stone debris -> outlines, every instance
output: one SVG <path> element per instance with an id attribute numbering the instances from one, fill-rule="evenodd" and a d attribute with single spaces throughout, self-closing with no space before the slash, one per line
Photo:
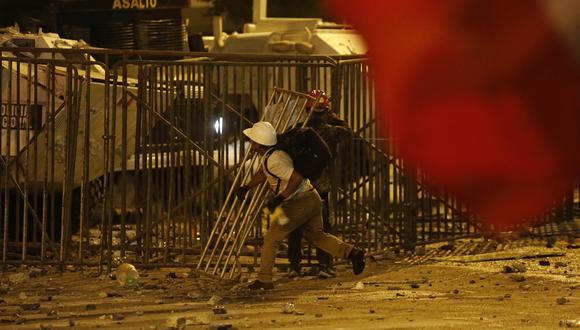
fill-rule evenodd
<path id="1" fill-rule="evenodd" d="M 541 266 L 550 266 L 550 261 L 546 260 L 539 260 L 538 264 Z"/>
<path id="2" fill-rule="evenodd" d="M 48 273 L 46 269 L 34 268 L 30 268 L 28 272 L 29 279 L 30 278 L 36 278 L 38 277 L 47 275 Z"/>
<path id="3" fill-rule="evenodd" d="M 521 263 L 512 263 L 514 264 L 504 266 L 502 273 L 523 273 L 527 271 L 527 268 L 525 264 Z"/>
<path id="4" fill-rule="evenodd" d="M 364 290 L 364 286 L 363 282 L 358 281 L 352 289 L 357 290 Z"/>
<path id="5" fill-rule="evenodd" d="M 529 291 L 531 288 L 531 286 L 527 284 L 522 284 L 524 285 L 520 285 L 520 289 L 524 291 Z"/>
<path id="6" fill-rule="evenodd" d="M 580 319 L 574 319 L 570 320 L 560 320 L 559 324 L 561 326 L 559 327 L 574 328 L 580 328 Z"/>
<path id="7" fill-rule="evenodd" d="M 111 314 L 111 319 L 115 321 L 118 321 L 126 319 L 124 318 L 126 317 L 122 314 L 113 314 L 112 316 Z"/>
<path id="8" fill-rule="evenodd" d="M 213 295 L 207 302 L 208 305 L 216 305 L 220 303 L 223 299 L 218 295 Z"/>
<path id="9" fill-rule="evenodd" d="M 53 297 L 49 295 L 48 296 L 44 295 L 46 296 L 42 296 L 38 299 L 43 302 L 48 302 L 53 300 Z"/>
<path id="10" fill-rule="evenodd" d="M 289 302 L 289 303 L 284 304 L 282 307 L 282 313 L 285 314 L 291 314 L 295 313 L 295 306 L 294 304 Z"/>
<path id="11" fill-rule="evenodd" d="M 85 310 L 96 310 L 97 308 L 98 307 L 94 304 L 88 304 L 85 306 Z"/>
<path id="12" fill-rule="evenodd" d="M 570 301 L 566 298 L 562 297 L 556 299 L 556 303 L 559 305 L 563 305 L 568 303 Z"/>
<path id="13" fill-rule="evenodd" d="M 18 296 L 18 298 L 22 300 L 26 300 L 28 298 L 25 292 L 20 292 Z"/>
<path id="14" fill-rule="evenodd" d="M 220 315 L 227 314 L 227 311 L 224 306 L 219 305 L 215 305 L 212 310 L 215 315 Z"/>
<path id="15" fill-rule="evenodd" d="M 420 285 L 416 283 L 412 283 L 411 282 L 410 287 L 416 289 L 420 287 Z"/>
<path id="16" fill-rule="evenodd" d="M 557 268 L 563 268 L 569 266 L 566 263 L 562 262 L 558 261 L 560 262 L 557 262 L 553 265 Z"/>
<path id="17" fill-rule="evenodd" d="M 52 309 L 50 310 L 45 314 L 48 316 L 54 316 L 58 314 L 56 310 Z"/>
<path id="18" fill-rule="evenodd" d="M 398 291 L 396 290 L 400 290 L 403 289 L 399 286 L 389 286 L 388 285 L 387 290 Z"/>
<path id="19" fill-rule="evenodd" d="M 317 318 L 322 318 L 323 316 L 324 315 L 320 313 L 316 313 L 315 316 Z"/>
<path id="20" fill-rule="evenodd" d="M 29 277 L 28 273 L 24 273 L 20 272 L 22 273 L 16 273 L 8 275 L 8 281 L 12 284 L 20 284 L 25 282 L 28 281 Z"/>
<path id="21" fill-rule="evenodd" d="M 69 327 L 75 327 L 77 325 L 75 320 L 71 319 L 68 320 Z"/>

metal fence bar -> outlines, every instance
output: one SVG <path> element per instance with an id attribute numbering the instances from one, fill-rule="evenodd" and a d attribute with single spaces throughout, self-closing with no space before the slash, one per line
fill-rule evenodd
<path id="1" fill-rule="evenodd" d="M 317 88 L 329 91 L 334 111 L 349 123 L 356 135 L 352 143 L 345 148 L 348 161 L 336 160 L 329 206 L 336 234 L 373 252 L 388 248 L 407 247 L 478 233 L 482 231 L 478 216 L 448 192 L 431 190 L 426 184 L 429 180 L 419 171 L 414 179 L 397 155 L 389 127 L 381 127 L 376 115 L 373 73 L 365 57 L 283 56 L 256 56 L 198 53 L 132 52 L 99 50 L 19 49 L 34 55 L 31 59 L 15 56 L 12 49 L 0 48 L 0 84 L 2 88 L 0 103 L 6 109 L 28 109 L 13 116 L 16 122 L 32 117 L 32 108 L 41 105 L 40 128 L 6 126 L 0 136 L 2 159 L 0 166 L 0 230 L 2 264 L 107 265 L 108 272 L 122 259 L 141 265 L 196 265 L 224 278 L 235 278 L 245 261 L 240 258 L 245 245 L 259 242 L 269 222 L 257 221 L 266 186 L 256 191 L 254 199 L 241 202 L 232 210 L 219 209 L 232 198 L 232 192 L 248 175 L 233 175 L 249 158 L 241 131 L 260 118 L 276 87 L 302 92 Z M 538 233 L 547 235 L 580 216 L 579 189 L 578 184 L 537 223 L 554 223 Z M 129 59 L 152 54 L 162 59 L 153 61 Z M 286 127 L 293 119 L 289 115 L 279 120 L 280 127 Z M 93 61 L 92 55 L 104 57 L 104 64 Z M 162 60 L 180 56 L 188 61 Z M 121 58 L 110 68 L 110 57 Z M 242 229 L 231 231 L 227 225 Z M 226 218 L 238 221 L 223 223 Z M 286 108 L 292 108 L 287 97 Z"/>

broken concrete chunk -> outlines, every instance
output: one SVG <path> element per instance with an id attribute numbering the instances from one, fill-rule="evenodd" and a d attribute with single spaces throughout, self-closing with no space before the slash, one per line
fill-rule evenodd
<path id="1" fill-rule="evenodd" d="M 295 311 L 295 305 L 292 303 L 287 303 L 282 306 L 282 313 L 287 314 L 293 314 Z"/>
<path id="2" fill-rule="evenodd" d="M 523 273 L 527 271 L 527 267 L 522 263 L 512 263 L 514 264 L 504 266 L 503 271 L 505 273 Z"/>
<path id="3" fill-rule="evenodd" d="M 178 277 L 176 273 L 174 272 L 169 272 L 166 276 L 167 278 L 176 279 Z"/>
<path id="4" fill-rule="evenodd" d="M 556 299 L 556 303 L 559 305 L 563 305 L 569 302 L 570 301 L 566 298 L 562 297 Z"/>
<path id="5" fill-rule="evenodd" d="M 524 285 L 520 285 L 520 289 L 525 291 L 529 291 L 531 288 L 531 286 L 527 284 L 522 284 Z"/>
<path id="6" fill-rule="evenodd" d="M 214 314 L 219 315 L 223 314 L 227 314 L 227 311 L 224 306 L 219 305 L 215 305 L 212 310 Z"/>
<path id="7" fill-rule="evenodd" d="M 206 302 L 210 305 L 216 305 L 220 303 L 222 301 L 222 297 L 221 297 L 218 295 L 214 295 Z"/>
<path id="8" fill-rule="evenodd" d="M 359 283 L 358 281 L 352 289 L 357 290 L 364 290 L 364 285 L 363 283 L 359 281 Z"/>
<path id="9" fill-rule="evenodd" d="M 539 262 L 538 262 L 540 266 L 550 266 L 550 261 L 546 260 L 539 260 Z"/>
<path id="10" fill-rule="evenodd" d="M 8 281 L 12 284 L 20 284 L 26 282 L 29 278 L 28 274 L 26 273 L 16 273 L 8 275 Z"/>
<path id="11" fill-rule="evenodd" d="M 30 268 L 28 272 L 28 273 L 29 278 L 36 278 L 42 276 L 47 275 L 47 270 L 38 268 Z"/>
<path id="12" fill-rule="evenodd" d="M 580 319 L 573 319 L 571 320 L 561 320 L 559 323 L 560 327 L 573 328 L 580 328 Z"/>

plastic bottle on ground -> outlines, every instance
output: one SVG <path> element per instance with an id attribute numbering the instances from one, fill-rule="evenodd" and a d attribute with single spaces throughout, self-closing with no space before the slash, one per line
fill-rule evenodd
<path id="1" fill-rule="evenodd" d="M 121 285 L 132 285 L 136 284 L 139 277 L 139 273 L 133 265 L 128 263 L 123 263 L 117 267 L 115 274 L 117 282 Z"/>

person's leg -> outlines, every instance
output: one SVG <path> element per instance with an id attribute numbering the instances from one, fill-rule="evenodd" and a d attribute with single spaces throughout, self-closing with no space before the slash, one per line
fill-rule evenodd
<path id="1" fill-rule="evenodd" d="M 335 273 L 332 269 L 332 262 L 333 257 L 329 254 L 321 249 L 317 248 L 316 250 L 317 258 L 319 266 L 319 276 L 325 278 L 334 277 Z M 329 213 L 328 196 L 328 192 L 320 193 L 322 201 L 322 211 L 323 231 L 330 234 L 332 233 L 332 229 L 330 221 Z"/>
<path id="2" fill-rule="evenodd" d="M 317 213 L 312 214 L 304 224 L 302 228 L 304 237 L 319 248 L 325 251 L 334 257 L 346 258 L 350 260 L 353 266 L 353 271 L 355 275 L 359 274 L 365 269 L 364 252 L 350 244 L 344 242 L 333 235 L 326 233 L 323 230 L 321 206 Z M 315 203 L 317 199 L 320 202 L 320 198 L 316 192 L 313 198 L 309 198 L 308 203 Z"/>
<path id="3" fill-rule="evenodd" d="M 301 273 L 301 269 L 300 264 L 302 260 L 302 252 L 301 248 L 302 236 L 302 231 L 300 227 L 290 233 L 288 237 L 288 257 L 290 265 L 288 276 L 293 277 L 299 276 Z"/>
<path id="4" fill-rule="evenodd" d="M 275 221 L 271 223 L 270 227 L 264 236 L 264 240 L 261 252 L 260 265 L 260 269 L 258 273 L 258 281 L 264 283 L 272 283 L 272 271 L 278 247 L 282 240 L 288 236 L 293 231 L 301 227 L 310 216 L 312 212 L 308 207 L 304 207 L 302 201 L 306 199 L 304 198 L 297 197 L 282 204 L 282 208 L 290 221 L 284 225 L 280 225 Z"/>
<path id="5" fill-rule="evenodd" d="M 311 214 L 307 221 L 304 224 L 302 228 L 304 237 L 318 248 L 335 257 L 347 258 L 353 247 L 352 245 L 344 242 L 333 235 L 323 232 L 322 209 L 322 205 L 321 200 L 317 193 L 313 193 L 305 202 L 309 208 L 317 208 L 317 211 Z"/>

